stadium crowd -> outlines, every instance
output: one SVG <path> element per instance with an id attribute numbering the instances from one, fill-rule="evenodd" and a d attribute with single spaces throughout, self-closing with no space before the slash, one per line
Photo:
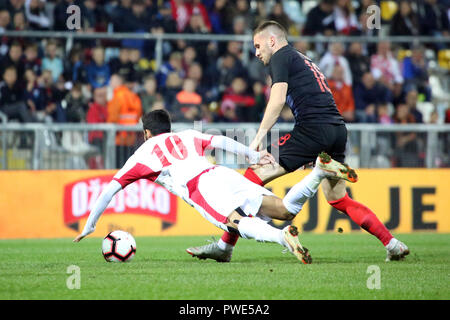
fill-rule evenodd
<path id="1" fill-rule="evenodd" d="M 121 120 L 120 113 L 127 109 L 127 117 L 134 115 L 138 118 L 143 112 L 160 108 L 170 111 L 175 122 L 189 122 L 195 120 L 210 122 L 260 122 L 270 90 L 270 80 L 264 67 L 255 56 L 252 46 L 247 48 L 237 41 L 228 42 L 176 40 L 163 42 L 163 64 L 157 69 L 155 62 L 155 42 L 140 40 L 76 40 L 69 44 L 60 40 L 4 36 L 0 37 L 0 111 L 10 119 L 22 122 L 48 121 L 59 122 L 112 122 L 132 124 L 130 120 Z M 305 15 L 302 6 L 312 1 L 200 0 L 122 0 L 118 1 L 98 0 L 0 0 L 0 35 L 6 30 L 44 30 L 67 31 L 68 6 L 75 4 L 81 9 L 81 29 L 73 32 L 105 32 L 219 34 L 250 35 L 252 30 L 262 19 L 276 20 L 286 27 L 290 35 L 376 35 L 380 30 L 369 29 L 366 22 L 369 17 L 367 7 L 373 4 L 380 5 L 379 1 L 323 0 L 315 2 Z M 368 123 L 425 123 L 450 122 L 450 108 L 444 120 L 434 108 L 424 116 L 416 103 L 432 101 L 433 91 L 429 83 L 429 67 L 425 51 L 430 49 L 436 52 L 445 48 L 445 43 L 422 44 L 360 43 L 309 43 L 301 41 L 292 44 L 299 50 L 312 58 L 327 77 L 339 110 L 347 122 Z M 399 1 L 390 21 L 382 20 L 390 35 L 429 36 L 449 35 L 449 1 L 437 0 Z M 287 108 L 282 114 L 281 121 L 290 122 L 294 119 Z M 123 106 L 133 101 L 133 107 Z"/>

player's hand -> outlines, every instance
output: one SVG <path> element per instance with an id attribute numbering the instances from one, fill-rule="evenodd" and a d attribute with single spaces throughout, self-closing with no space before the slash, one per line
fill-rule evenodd
<path id="1" fill-rule="evenodd" d="M 75 243 L 80 241 L 86 236 L 84 235 L 80 234 L 75 238 L 74 237 L 73 242 L 75 242 Z"/>
<path id="2" fill-rule="evenodd" d="M 264 151 L 260 151 L 260 159 L 258 163 L 259 165 L 274 164 L 276 163 L 275 159 L 272 154 L 271 154 L 266 150 L 262 150 Z"/>

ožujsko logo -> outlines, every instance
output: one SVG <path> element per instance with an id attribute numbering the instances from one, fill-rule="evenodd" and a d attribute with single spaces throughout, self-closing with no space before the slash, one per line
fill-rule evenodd
<path id="1" fill-rule="evenodd" d="M 132 214 L 141 214 L 162 219 L 162 230 L 176 223 L 177 209 L 177 198 L 166 189 L 160 185 L 144 179 L 141 179 L 129 185 L 123 190 L 119 191 L 114 197 L 103 214 L 123 213 Z M 67 227 L 79 231 L 79 227 L 78 223 L 80 219 L 87 218 L 96 200 L 106 186 L 112 179 L 112 175 L 93 177 L 76 181 L 69 184 L 64 187 L 64 222 Z"/>

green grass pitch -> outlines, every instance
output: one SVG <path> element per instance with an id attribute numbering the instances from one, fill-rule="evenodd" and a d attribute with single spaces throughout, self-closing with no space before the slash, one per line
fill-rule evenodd
<path id="1" fill-rule="evenodd" d="M 220 263 L 210 260 L 199 260 L 188 255 L 184 249 L 190 246 L 205 244 L 208 237 L 137 237 L 137 254 L 132 262 L 126 263 L 106 263 L 101 254 L 101 238 L 88 238 L 77 244 L 68 239 L 38 240 L 0 240 L 0 299 L 176 299 L 184 300 L 197 299 L 206 300 L 235 299 L 253 300 L 270 299 L 292 300 L 311 299 L 450 299 L 450 235 L 425 233 L 398 235 L 412 250 L 406 261 L 385 263 L 385 250 L 378 240 L 365 233 L 347 234 L 330 233 L 321 235 L 309 234 L 301 235 L 301 241 L 310 249 L 314 264 L 304 266 L 289 253 L 281 254 L 282 248 L 278 244 L 258 243 L 252 240 L 239 240 L 231 263 Z M 81 289 L 67 289 L 66 281 L 71 275 L 66 272 L 69 265 L 77 265 L 80 269 Z M 368 289 L 367 282 L 372 273 L 368 273 L 368 267 L 373 265 L 380 267 L 380 289 Z"/>

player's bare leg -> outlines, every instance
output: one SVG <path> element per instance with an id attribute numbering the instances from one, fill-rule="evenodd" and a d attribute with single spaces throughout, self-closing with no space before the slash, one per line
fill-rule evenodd
<path id="1" fill-rule="evenodd" d="M 405 256 L 409 254 L 409 249 L 405 244 L 393 237 L 389 231 L 370 209 L 360 203 L 355 201 L 348 196 L 346 190 L 346 185 L 344 180 L 338 180 L 324 179 L 322 185 L 322 189 L 327 200 L 331 205 L 340 211 L 348 215 L 351 219 L 365 230 L 378 238 L 384 245 L 387 251 L 387 256 L 386 261 L 397 260 L 402 260 Z"/>

